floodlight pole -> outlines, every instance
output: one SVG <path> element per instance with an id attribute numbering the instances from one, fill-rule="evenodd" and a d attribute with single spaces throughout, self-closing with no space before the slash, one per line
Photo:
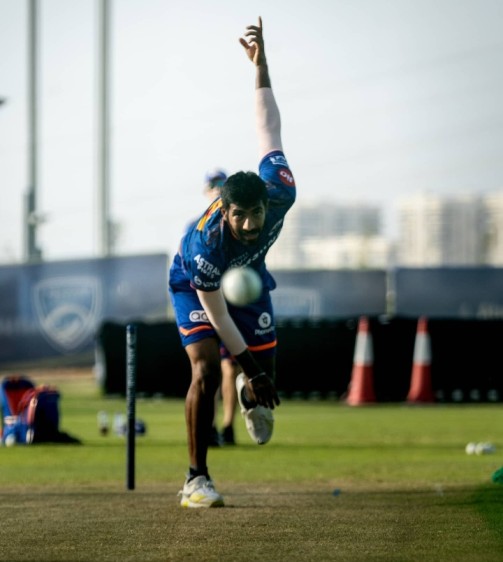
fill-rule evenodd
<path id="1" fill-rule="evenodd" d="M 28 117 L 29 156 L 28 171 L 29 184 L 25 199 L 25 212 L 24 225 L 25 229 L 24 244 L 24 256 L 26 262 L 39 262 L 42 257 L 42 252 L 37 246 L 37 229 L 39 222 L 39 218 L 37 214 L 38 152 L 38 116 L 37 112 L 38 92 L 38 0 L 29 0 L 28 15 L 28 88 L 29 92 L 28 107 Z"/>
<path id="2" fill-rule="evenodd" d="M 110 79 L 109 36 L 110 4 L 109 0 L 100 0 L 99 27 L 100 46 L 99 51 L 99 75 L 98 126 L 98 209 L 98 230 L 99 252 L 102 257 L 109 257 L 112 253 L 112 244 L 110 212 L 110 177 L 109 154 L 109 119 L 109 83 Z"/>

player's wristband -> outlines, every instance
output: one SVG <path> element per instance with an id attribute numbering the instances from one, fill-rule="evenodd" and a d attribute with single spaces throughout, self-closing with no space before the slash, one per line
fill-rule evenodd
<path id="1" fill-rule="evenodd" d="M 239 354 L 234 356 L 242 368 L 245 374 L 251 379 L 264 374 L 262 368 L 258 364 L 251 353 L 247 348 L 246 350 Z"/>
<path id="2" fill-rule="evenodd" d="M 259 378 L 267 376 L 265 372 L 262 372 L 257 375 L 253 376 L 254 377 L 249 378 L 249 382 L 252 383 Z"/>

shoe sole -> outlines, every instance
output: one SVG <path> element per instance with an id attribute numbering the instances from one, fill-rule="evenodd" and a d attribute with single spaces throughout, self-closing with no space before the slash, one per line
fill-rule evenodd
<path id="1" fill-rule="evenodd" d="M 262 406 L 256 406 L 257 412 L 261 411 L 264 418 L 267 418 L 269 428 L 268 435 L 264 438 L 255 435 L 253 423 L 249 419 L 245 414 L 242 414 L 245 420 L 245 424 L 250 437 L 253 441 L 259 445 L 263 445 L 267 443 L 271 440 L 273 432 L 274 426 L 274 419 L 272 414 L 270 410 Z"/>
<path id="2" fill-rule="evenodd" d="M 224 507 L 224 503 L 223 499 L 219 500 L 215 500 L 215 501 L 209 504 L 205 503 L 192 502 L 189 498 L 183 498 L 180 503 L 181 507 L 186 508 L 211 508 Z"/>
<path id="3" fill-rule="evenodd" d="M 268 410 L 268 416 L 270 416 L 270 428 L 269 435 L 264 439 L 257 437 L 254 431 L 254 427 L 252 422 L 249 422 L 249 419 L 246 414 L 247 410 L 243 404 L 242 401 L 241 393 L 245 385 L 244 380 L 244 375 L 241 373 L 236 379 L 236 387 L 239 405 L 240 406 L 241 414 L 245 421 L 245 425 L 248 433 L 253 442 L 259 445 L 263 445 L 270 441 L 272 437 L 274 420 L 272 413 L 270 410 L 262 406 L 257 405 L 255 409 Z"/>

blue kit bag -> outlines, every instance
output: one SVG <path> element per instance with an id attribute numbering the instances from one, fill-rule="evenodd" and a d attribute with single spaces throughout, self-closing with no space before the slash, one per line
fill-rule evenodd
<path id="1" fill-rule="evenodd" d="M 78 440 L 59 430 L 60 417 L 59 410 L 60 393 L 55 387 L 44 385 L 35 386 L 26 376 L 7 376 L 2 382 L 0 389 L 0 396 L 2 419 L 2 429 L 1 440 L 3 445 L 26 444 L 49 442 L 57 442 L 78 443 Z"/>

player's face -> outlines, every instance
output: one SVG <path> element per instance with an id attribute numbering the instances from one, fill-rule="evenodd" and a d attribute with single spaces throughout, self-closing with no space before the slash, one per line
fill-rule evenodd
<path id="1" fill-rule="evenodd" d="M 263 228 L 266 215 L 266 209 L 263 202 L 260 201 L 255 205 L 249 208 L 244 208 L 232 203 L 228 209 L 223 211 L 224 220 L 226 220 L 233 235 L 244 244 L 249 245 L 256 243 Z"/>

